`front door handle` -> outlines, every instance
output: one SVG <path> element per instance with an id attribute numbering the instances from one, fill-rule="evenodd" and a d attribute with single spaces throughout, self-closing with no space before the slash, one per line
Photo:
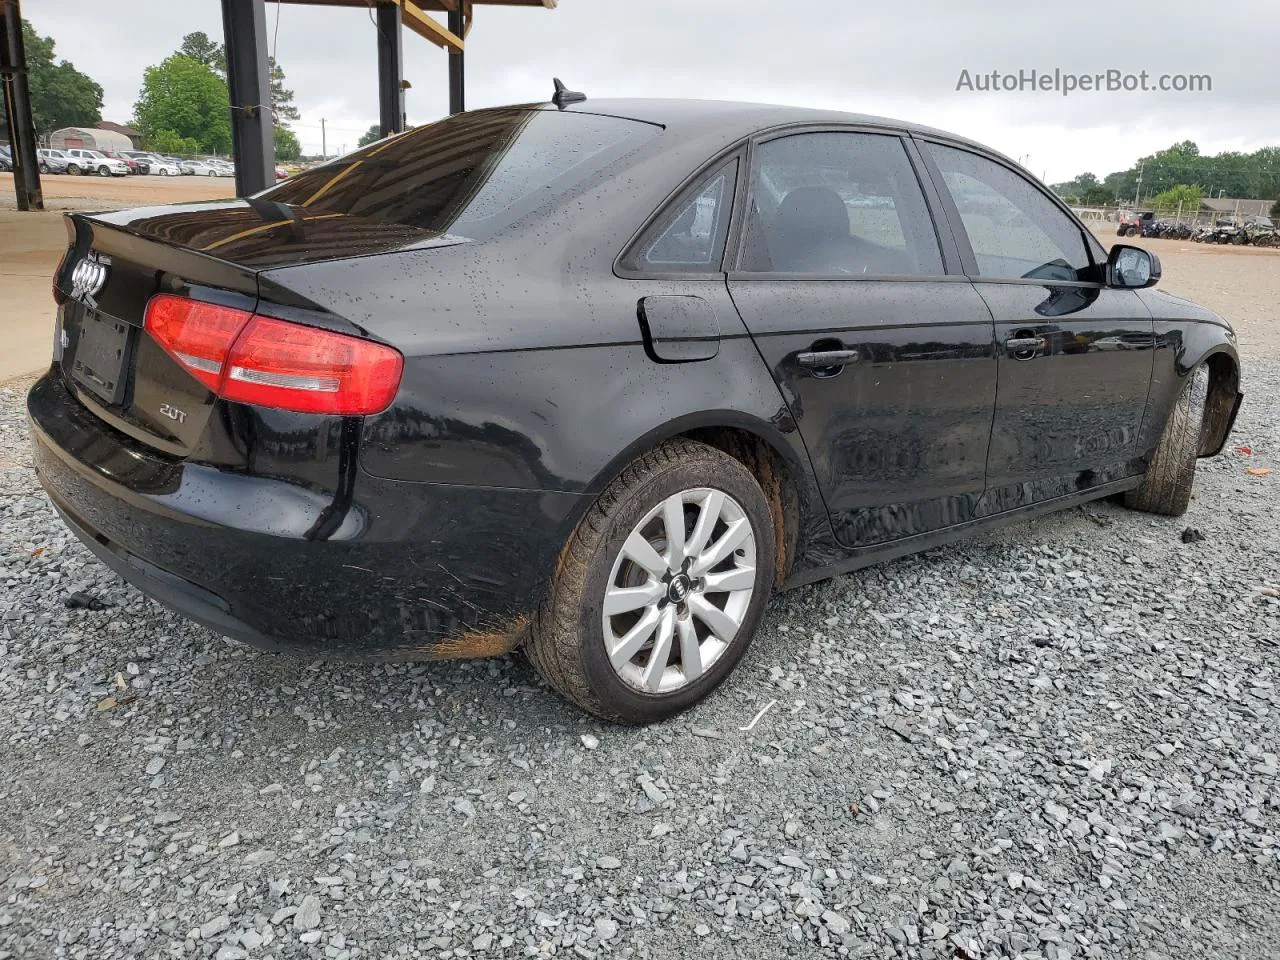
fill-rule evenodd
<path id="1" fill-rule="evenodd" d="M 848 363 L 856 362 L 859 357 L 859 351 L 855 349 L 835 349 L 803 352 L 796 355 L 796 361 L 799 365 L 814 370 L 816 376 L 821 371 L 837 371 Z M 828 377 L 832 373 L 825 373 Z"/>
<path id="2" fill-rule="evenodd" d="M 1020 333 L 1020 334 L 1006 340 L 1006 348 L 1010 356 L 1018 360 L 1030 360 L 1037 356 L 1044 347 L 1046 342 L 1044 337 Z"/>

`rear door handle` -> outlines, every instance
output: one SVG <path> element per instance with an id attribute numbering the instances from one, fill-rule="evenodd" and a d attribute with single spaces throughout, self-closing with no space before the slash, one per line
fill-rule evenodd
<path id="1" fill-rule="evenodd" d="M 837 350 L 829 350 L 797 353 L 796 361 L 799 365 L 813 369 L 822 369 L 839 368 L 849 363 L 856 362 L 859 356 L 859 351 L 852 349 L 841 349 Z"/>

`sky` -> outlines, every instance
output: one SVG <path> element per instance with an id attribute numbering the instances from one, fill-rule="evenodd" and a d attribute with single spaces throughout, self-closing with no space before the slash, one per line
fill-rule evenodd
<path id="1" fill-rule="evenodd" d="M 559 0 L 558 8 L 477 7 L 466 55 L 468 107 L 550 99 L 553 75 L 591 96 L 655 96 L 758 101 L 845 110 L 923 123 L 970 137 L 1016 158 L 1048 182 L 1065 181 L 1086 170 L 1102 177 L 1177 141 L 1193 139 L 1205 154 L 1280 144 L 1280 0 L 1080 0 L 1053 4 L 1028 0 L 773 0 Z M 349 148 L 378 117 L 375 27 L 367 9 L 267 3 L 268 33 L 278 30 L 272 47 L 303 116 L 294 126 L 306 153 L 319 153 L 323 117 L 330 153 Z M 104 87 L 104 119 L 128 123 L 146 65 L 157 64 L 177 48 L 184 34 L 198 29 L 221 41 L 219 0 L 138 0 L 90 5 L 81 0 L 25 0 L 23 12 L 40 34 L 54 37 L 57 57 L 69 59 Z M 1153 86 L 1165 74 L 1208 74 L 1213 89 L 1195 92 L 980 90 L 986 75 L 1034 70 L 1042 74 L 1148 73 Z M 409 123 L 436 120 L 447 112 L 447 54 L 407 30 L 403 40 Z"/>

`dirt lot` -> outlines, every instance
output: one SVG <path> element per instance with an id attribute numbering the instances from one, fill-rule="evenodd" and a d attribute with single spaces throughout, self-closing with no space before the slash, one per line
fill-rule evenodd
<path id="1" fill-rule="evenodd" d="M 1154 251 L 1160 259 L 1163 270 L 1160 288 L 1209 307 L 1229 320 L 1239 334 L 1241 353 L 1246 357 L 1256 353 L 1280 358 L 1280 249 L 1195 244 L 1187 241 L 1132 238 L 1125 242 Z M 1107 248 L 1119 239 L 1114 235 L 1094 231 Z"/>
<path id="2" fill-rule="evenodd" d="M 234 180 L 229 178 L 165 177 L 154 176 L 117 178 L 54 176 L 41 177 L 46 207 L 45 212 L 16 212 L 11 174 L 0 174 L 0 332 L 5 346 L 0 355 L 0 383 L 43 366 L 49 356 L 52 316 L 49 279 L 66 244 L 62 212 L 218 199 L 234 195 Z"/>
<path id="3" fill-rule="evenodd" d="M 234 196 L 234 178 L 137 176 L 104 178 L 92 176 L 45 175 L 40 178 L 47 209 L 92 209 L 96 206 L 120 207 L 216 199 Z M 15 205 L 12 173 L 2 173 L 0 177 L 0 210 L 13 210 Z"/>

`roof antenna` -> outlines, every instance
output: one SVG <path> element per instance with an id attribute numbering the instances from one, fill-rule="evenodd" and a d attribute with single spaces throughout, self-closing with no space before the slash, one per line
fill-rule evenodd
<path id="1" fill-rule="evenodd" d="M 568 90 L 559 78 L 553 78 L 555 92 L 550 101 L 562 110 L 569 104 L 586 101 L 586 93 Z"/>

